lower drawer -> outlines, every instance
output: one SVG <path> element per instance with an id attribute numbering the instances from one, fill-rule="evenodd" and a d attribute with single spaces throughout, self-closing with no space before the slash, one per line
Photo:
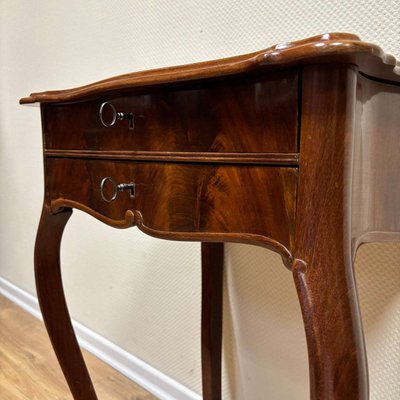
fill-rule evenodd
<path id="1" fill-rule="evenodd" d="M 124 220 L 127 209 L 141 213 L 143 226 L 156 231 L 166 232 L 244 233 L 262 235 L 277 241 L 290 250 L 294 230 L 297 168 L 232 165 L 188 164 L 171 163 L 108 161 L 48 158 L 46 162 L 46 184 L 47 190 L 46 197 L 51 206 L 72 206 L 96 213 L 115 221 Z M 129 190 L 118 192 L 115 200 L 108 202 L 114 193 L 111 179 L 117 183 L 135 183 L 134 194 Z M 107 179 L 103 187 L 103 197 L 100 189 L 101 183 L 107 177 L 111 178 Z"/>

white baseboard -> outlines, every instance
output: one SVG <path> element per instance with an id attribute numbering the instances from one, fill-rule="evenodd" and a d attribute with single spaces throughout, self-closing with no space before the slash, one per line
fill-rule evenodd
<path id="1" fill-rule="evenodd" d="M 73 321 L 73 326 L 80 345 L 100 359 L 124 375 L 138 384 L 158 398 L 164 400 L 201 400 L 200 396 L 179 383 L 111 342 L 78 322 Z M 37 298 L 6 280 L 0 277 L 0 294 L 7 298 L 37 318 L 42 319 Z"/>

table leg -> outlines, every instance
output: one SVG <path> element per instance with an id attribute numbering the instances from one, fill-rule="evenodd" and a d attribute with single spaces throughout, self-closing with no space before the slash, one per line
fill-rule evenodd
<path id="1" fill-rule="evenodd" d="M 303 68 L 302 132 L 300 150 L 299 184 L 298 189 L 293 272 L 302 310 L 307 340 L 310 370 L 310 400 L 368 400 L 368 380 L 366 355 L 351 252 L 353 219 L 352 214 L 352 186 L 354 158 L 353 143 L 356 134 L 354 122 L 357 117 L 356 96 L 357 72 L 351 65 L 311 65 Z"/>
<path id="2" fill-rule="evenodd" d="M 51 215 L 44 206 L 37 234 L 35 249 L 35 273 L 37 293 L 45 325 L 58 360 L 73 396 L 74 400 L 97 400 L 96 394 L 74 333 L 64 295 L 60 266 L 60 244 L 64 228 L 72 213 L 70 208 Z"/>
<path id="3" fill-rule="evenodd" d="M 203 400 L 221 400 L 221 362 L 222 340 L 222 305 L 223 283 L 223 261 L 224 247 L 223 243 L 201 243 L 202 267 L 202 303 L 201 336 L 202 368 Z"/>
<path id="4" fill-rule="evenodd" d="M 310 377 L 310 400 L 368 400 L 368 387 L 367 366 L 356 287 L 351 264 L 343 263 L 342 259 L 333 259 L 323 265 L 315 257 L 312 265 L 307 265 L 302 261 L 296 260 L 293 267 L 294 277 L 301 305 L 308 346 Z"/>

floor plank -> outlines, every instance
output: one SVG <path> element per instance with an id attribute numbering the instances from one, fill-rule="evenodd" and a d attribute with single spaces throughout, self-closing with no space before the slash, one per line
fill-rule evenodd
<path id="1" fill-rule="evenodd" d="M 73 400 L 54 354 L 43 323 L 5 298 L 0 295 L 0 400 Z M 84 356 L 94 384 L 99 400 L 157 400 L 154 396 L 89 353 L 83 350 Z"/>

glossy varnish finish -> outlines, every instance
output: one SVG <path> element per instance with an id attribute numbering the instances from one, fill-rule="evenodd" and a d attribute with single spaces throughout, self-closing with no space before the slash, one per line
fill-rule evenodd
<path id="1" fill-rule="evenodd" d="M 303 99 L 302 116 L 303 132 L 300 151 L 301 159 L 295 240 L 295 259 L 293 271 L 303 315 L 309 352 L 311 399 L 368 399 L 366 358 L 351 255 L 351 198 L 354 128 L 357 72 L 352 66 L 323 66 L 311 66 L 304 69 L 303 80 Z"/>
<path id="2" fill-rule="evenodd" d="M 294 228 L 297 170 L 293 168 L 246 166 L 215 166 L 207 164 L 151 163 L 140 163 L 109 161 L 73 160 L 67 159 L 47 159 L 46 166 L 48 173 L 46 184 L 49 205 L 55 210 L 64 207 L 73 206 L 86 210 L 99 217 L 107 218 L 110 225 L 118 225 L 125 220 L 127 212 L 138 213 L 142 229 L 162 237 L 165 232 L 186 234 L 190 239 L 190 234 L 208 233 L 223 238 L 223 234 L 251 234 L 260 239 L 260 244 L 282 245 L 290 252 Z M 100 193 L 100 183 L 104 177 L 111 177 L 119 183 L 132 181 L 136 183 L 135 198 L 131 198 L 128 192 L 120 192 L 115 201 L 108 203 L 103 200 Z"/>
<path id="3" fill-rule="evenodd" d="M 222 341 L 223 273 L 224 247 L 223 243 L 207 243 L 203 242 L 201 246 L 202 276 L 202 331 L 201 335 L 203 390 L 203 398 L 217 400 L 221 399 L 221 371 Z"/>
<path id="4" fill-rule="evenodd" d="M 198 152 L 170 152 L 146 151 L 142 152 L 138 151 L 113 151 L 69 150 L 44 150 L 45 156 L 53 157 L 93 159 L 108 160 L 106 159 L 115 160 L 144 161 L 179 162 L 214 163 L 233 164 L 273 165 L 298 166 L 299 158 L 298 153 L 226 153 Z"/>
<path id="5" fill-rule="evenodd" d="M 129 89 L 195 80 L 236 75 L 242 75 L 256 71 L 266 72 L 289 67 L 328 62 L 358 65 L 360 70 L 365 74 L 389 81 L 400 81 L 400 63 L 392 56 L 386 53 L 377 45 L 361 41 L 357 35 L 346 33 L 329 33 L 297 41 L 284 43 L 256 52 L 240 56 L 186 65 L 125 74 L 88 85 L 72 89 L 34 93 L 27 97 L 20 100 L 20 104 L 59 102 L 70 101 L 106 93 Z"/>
<path id="6" fill-rule="evenodd" d="M 68 104 L 43 104 L 43 118 L 46 149 L 95 150 L 132 150 L 142 152 L 202 152 L 225 153 L 293 153 L 297 151 L 297 97 L 298 87 L 297 70 L 254 78 L 233 79 L 199 85 L 191 85 L 178 89 L 170 87 L 143 93 L 132 93 L 122 96 L 110 96 L 95 100 Z M 99 115 L 100 105 L 106 101 L 111 102 L 119 112 L 133 115 L 135 129 L 129 129 L 128 121 L 117 121 L 114 126 L 104 127 L 101 123 Z M 112 118 L 109 106 L 103 110 L 108 122 Z"/>
<path id="7" fill-rule="evenodd" d="M 55 214 L 50 214 L 44 207 L 37 234 L 35 250 L 35 275 L 38 298 L 45 324 L 52 344 L 74 398 L 78 399 L 97 400 L 93 385 L 85 364 L 73 330 L 63 291 L 60 263 L 60 243 L 64 228 L 72 213 L 72 210 L 61 210 Z"/>
<path id="8" fill-rule="evenodd" d="M 73 208 L 80 209 L 113 227 L 126 228 L 136 225 L 145 233 L 165 239 L 202 241 L 202 353 L 203 399 L 220 400 L 221 363 L 223 242 L 229 241 L 261 245 L 281 253 L 286 266 L 292 270 L 302 311 L 307 339 L 310 370 L 310 399 L 315 400 L 368 400 L 368 380 L 366 356 L 353 267 L 355 252 L 361 242 L 400 239 L 400 222 L 397 204 L 400 199 L 400 187 L 397 177 L 400 161 L 398 108 L 400 104 L 399 64 L 378 47 L 349 34 L 328 34 L 292 43 L 288 43 L 248 55 L 210 62 L 124 75 L 79 88 L 33 94 L 20 103 L 41 102 L 45 150 L 45 198 L 35 251 L 35 267 L 39 300 L 48 332 L 75 400 L 96 400 L 96 396 L 71 326 L 61 283 L 59 249 L 62 232 Z M 105 128 L 100 125 L 98 111 L 102 102 L 110 99 L 119 111 L 135 114 L 135 130 L 129 130 L 126 121 L 118 121 L 115 127 Z M 136 183 L 135 198 L 124 191 L 110 204 L 100 196 L 100 181 L 109 176 L 119 183 Z"/>

